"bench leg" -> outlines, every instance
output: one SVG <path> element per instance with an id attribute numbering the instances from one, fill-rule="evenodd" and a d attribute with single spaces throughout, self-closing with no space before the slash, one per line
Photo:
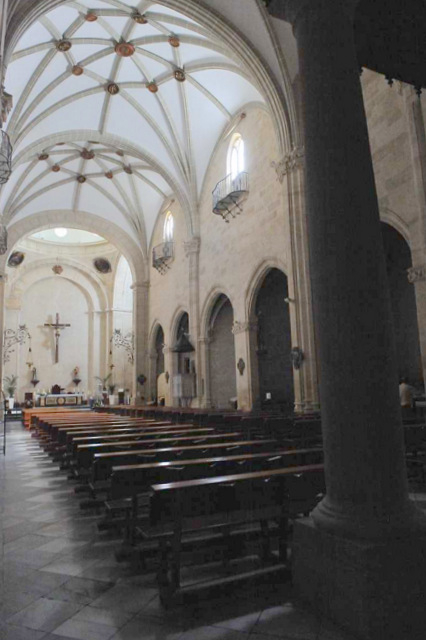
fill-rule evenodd
<path id="1" fill-rule="evenodd" d="M 286 563 L 287 561 L 288 538 L 289 534 L 289 520 L 287 515 L 282 515 L 279 521 L 279 533 L 278 542 L 279 558 L 281 562 Z"/>
<path id="2" fill-rule="evenodd" d="M 170 583 L 168 573 L 168 557 L 169 549 L 167 539 L 160 539 L 159 544 L 159 565 L 157 573 L 157 580 L 159 591 L 160 602 L 165 608 L 169 604 L 171 592 Z"/>
<path id="3" fill-rule="evenodd" d="M 172 543 L 172 570 L 171 574 L 172 580 L 172 587 L 174 591 L 180 588 L 180 569 L 181 551 L 181 547 L 182 529 L 180 525 L 175 528 Z"/>

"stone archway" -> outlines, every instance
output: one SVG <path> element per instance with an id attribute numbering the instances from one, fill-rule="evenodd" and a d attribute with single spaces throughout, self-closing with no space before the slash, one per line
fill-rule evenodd
<path id="1" fill-rule="evenodd" d="M 236 398 L 237 392 L 234 336 L 232 331 L 234 318 L 233 308 L 230 299 L 224 294 L 219 294 L 211 310 L 209 320 L 209 377 L 211 406 L 216 409 L 231 409 L 231 399 Z"/>
<path id="2" fill-rule="evenodd" d="M 293 370 L 290 356 L 292 348 L 287 277 L 279 268 L 270 268 L 264 274 L 253 297 L 250 316 L 256 325 L 256 332 L 250 332 L 251 347 L 250 351 L 255 361 L 253 365 L 253 377 L 257 378 L 256 393 L 253 399 L 255 406 L 266 407 L 278 407 L 292 412 L 294 404 L 294 393 Z"/>
<path id="3" fill-rule="evenodd" d="M 382 236 L 385 255 L 390 296 L 399 376 L 407 378 L 411 384 L 418 385 L 423 382 L 423 375 L 421 359 L 417 310 L 414 286 L 408 281 L 407 274 L 412 264 L 411 251 L 407 242 L 400 232 L 387 223 L 381 222 Z"/>

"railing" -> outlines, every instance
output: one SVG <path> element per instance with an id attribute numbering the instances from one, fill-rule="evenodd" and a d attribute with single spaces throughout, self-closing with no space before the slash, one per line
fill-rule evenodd
<path id="1" fill-rule="evenodd" d="M 228 222 L 227 218 L 230 216 L 235 217 L 234 213 L 241 213 L 239 202 L 243 195 L 249 192 L 249 177 L 247 172 L 242 172 L 233 178 L 231 173 L 217 184 L 212 193 L 213 197 L 213 213 L 220 215 Z"/>
<path id="2" fill-rule="evenodd" d="M 173 259 L 174 253 L 173 242 L 165 242 L 153 248 L 152 255 L 152 263 L 153 267 L 159 271 L 159 273 L 163 274 L 170 268 L 169 264 Z"/>

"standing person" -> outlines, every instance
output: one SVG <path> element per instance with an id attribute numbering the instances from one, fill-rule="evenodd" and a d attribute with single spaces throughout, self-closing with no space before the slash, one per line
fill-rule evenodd
<path id="1" fill-rule="evenodd" d="M 399 391 L 402 414 L 403 418 L 408 417 L 414 415 L 412 407 L 413 399 L 412 387 L 408 383 L 406 378 L 401 378 L 399 386 Z"/>

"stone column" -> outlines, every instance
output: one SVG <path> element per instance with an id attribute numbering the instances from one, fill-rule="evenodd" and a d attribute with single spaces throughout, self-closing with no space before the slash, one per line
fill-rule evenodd
<path id="1" fill-rule="evenodd" d="M 418 207 L 418 216 L 414 226 L 410 244 L 413 268 L 409 272 L 409 281 L 414 283 L 416 299 L 420 346 L 424 381 L 426 381 L 426 280 L 425 274 L 426 252 L 426 133 L 421 101 L 412 87 L 404 87 L 404 92 L 406 112 L 412 159 L 412 164 L 416 196 Z"/>
<path id="2" fill-rule="evenodd" d="M 257 322 L 248 322 L 234 321 L 232 331 L 234 335 L 235 345 L 235 358 L 237 391 L 238 403 L 238 409 L 246 411 L 253 409 L 254 399 L 259 398 L 259 380 L 257 362 L 255 350 L 257 345 Z M 243 370 L 241 374 L 238 366 L 238 362 Z M 244 366 L 240 363 L 244 363 Z"/>
<path id="3" fill-rule="evenodd" d="M 201 366 L 200 365 L 201 373 L 201 383 L 199 392 L 201 395 L 201 405 L 205 408 L 211 408 L 211 399 L 210 376 L 210 348 L 211 338 L 209 337 L 198 339 L 198 350 L 200 354 Z"/>
<path id="4" fill-rule="evenodd" d="M 0 339 L 0 389 L 3 389 L 4 368 L 3 361 L 4 328 L 4 324 L 5 296 L 5 289 L 7 276 L 4 274 L 0 274 Z M 1 404 L 4 398 L 0 397 L 0 402 Z"/>
<path id="5" fill-rule="evenodd" d="M 417 638 L 426 621 L 426 595 L 425 518 L 408 499 L 391 310 L 381 236 L 378 206 L 352 24 L 354 2 L 339 0 L 282 0 L 278 4 L 285 19 L 292 23 L 298 47 L 304 115 L 306 162 L 306 201 L 314 317 L 320 367 L 320 387 L 327 494 L 308 520 L 295 524 L 293 553 L 294 581 L 302 595 L 361 638 L 376 639 Z"/>
<path id="6" fill-rule="evenodd" d="M 156 365 L 157 355 L 156 351 L 149 350 L 148 355 L 148 359 L 149 365 L 147 377 L 148 379 L 146 383 L 147 387 L 147 390 L 149 390 L 149 399 L 154 400 L 157 396 L 157 388 L 156 369 Z"/>
<path id="7" fill-rule="evenodd" d="M 289 294 L 295 298 L 289 303 L 292 333 L 292 347 L 299 347 L 303 353 L 303 360 L 300 369 L 293 369 L 295 400 L 295 413 L 310 413 L 319 411 L 319 393 L 316 348 L 313 325 L 312 300 L 305 200 L 305 186 L 304 147 L 296 147 L 278 163 L 273 163 L 280 183 L 287 183 L 291 240 L 291 272 L 289 276 Z"/>
<path id="8" fill-rule="evenodd" d="M 165 406 L 174 406 L 173 391 L 173 377 L 175 374 L 174 365 L 173 361 L 175 356 L 170 347 L 165 344 L 163 348 L 164 360 L 164 366 L 166 377 L 168 372 L 169 379 L 167 383 L 167 390 L 165 400 Z"/>
<path id="9" fill-rule="evenodd" d="M 147 357 L 148 351 L 148 342 L 149 300 L 149 281 L 136 282 L 132 285 L 133 293 L 133 321 L 134 343 L 134 356 L 133 383 L 132 394 L 135 399 L 136 405 L 142 402 L 141 397 L 149 392 L 146 384 L 142 387 L 138 384 L 136 379 L 138 375 L 142 374 L 148 377 L 148 361 Z"/>
<path id="10" fill-rule="evenodd" d="M 198 341 L 200 330 L 199 288 L 199 267 L 200 237 L 194 237 L 184 244 L 185 253 L 189 260 L 189 322 L 190 340 L 195 348 L 195 352 L 192 357 L 195 360 L 197 393 L 196 403 L 199 407 L 202 401 L 201 396 L 202 379 L 201 370 L 201 360 L 198 345 Z"/>

